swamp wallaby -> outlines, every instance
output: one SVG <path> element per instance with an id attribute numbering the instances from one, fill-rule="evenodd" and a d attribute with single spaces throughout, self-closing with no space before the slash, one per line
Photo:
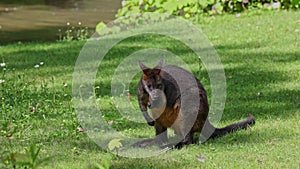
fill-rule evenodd
<path id="1" fill-rule="evenodd" d="M 163 66 L 163 59 L 153 68 L 148 68 L 141 62 L 138 63 L 143 73 L 140 81 L 138 85 L 137 93 L 139 105 L 145 119 L 150 126 L 155 126 L 156 134 L 155 139 L 149 139 L 134 144 L 134 146 L 142 147 L 155 144 L 159 144 L 167 142 L 167 128 L 172 128 L 175 132 L 175 134 L 179 136 L 181 141 L 171 146 L 175 146 L 175 148 L 180 148 L 184 145 L 190 144 L 194 142 L 193 136 L 195 132 L 201 132 L 207 139 L 216 138 L 239 129 L 245 129 L 249 126 L 255 123 L 253 115 L 249 115 L 246 120 L 221 128 L 215 128 L 208 120 L 209 107 L 206 92 L 199 80 L 191 73 L 184 69 L 173 65 Z M 152 117 L 147 113 L 147 108 L 151 109 Z M 206 131 L 204 130 L 214 130 L 205 136 Z"/>

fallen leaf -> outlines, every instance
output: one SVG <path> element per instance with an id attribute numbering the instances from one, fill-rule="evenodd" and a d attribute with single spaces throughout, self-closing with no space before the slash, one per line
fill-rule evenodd
<path id="1" fill-rule="evenodd" d="M 132 97 L 131 93 L 127 93 L 127 98 L 131 99 Z"/>
<path id="2" fill-rule="evenodd" d="M 77 130 L 80 132 L 84 132 L 84 129 L 81 127 L 77 127 Z"/>
<path id="3" fill-rule="evenodd" d="M 197 160 L 200 162 L 204 163 L 205 162 L 205 158 L 203 154 L 200 154 L 198 158 L 197 156 Z"/>
<path id="4" fill-rule="evenodd" d="M 121 142 L 123 140 L 121 139 L 112 139 L 108 144 L 108 149 L 111 151 L 115 149 L 121 148 L 123 146 Z"/>
<path id="5" fill-rule="evenodd" d="M 262 164 L 263 161 L 261 159 L 257 159 L 257 162 L 261 164 Z"/>
<path id="6" fill-rule="evenodd" d="M 109 123 L 107 124 L 111 125 L 115 122 L 112 120 L 111 120 L 107 122 Z"/>
<path id="7" fill-rule="evenodd" d="M 7 139 L 11 140 L 15 137 L 12 136 L 7 136 Z"/>

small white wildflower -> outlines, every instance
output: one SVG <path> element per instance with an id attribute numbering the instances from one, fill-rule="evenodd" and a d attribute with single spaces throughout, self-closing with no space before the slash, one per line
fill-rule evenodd
<path id="1" fill-rule="evenodd" d="M 45 62 L 40 62 L 40 65 L 43 65 L 44 63 Z"/>
<path id="2" fill-rule="evenodd" d="M 39 68 L 40 66 L 39 65 L 35 65 L 34 68 Z"/>
<path id="3" fill-rule="evenodd" d="M 2 67 L 5 67 L 6 65 L 6 63 L 0 63 L 1 68 Z"/>
<path id="4" fill-rule="evenodd" d="M 124 0 L 121 1 L 122 6 L 124 6 L 126 3 L 126 1 Z"/>
<path id="5" fill-rule="evenodd" d="M 6 81 L 4 79 L 0 79 L 0 84 L 4 83 Z"/>
<path id="6" fill-rule="evenodd" d="M 69 85 L 66 83 L 64 83 L 63 86 L 66 87 Z"/>
<path id="7" fill-rule="evenodd" d="M 279 2 L 275 2 L 272 4 L 272 8 L 275 9 L 279 9 L 281 7 L 281 3 Z"/>
<path id="8" fill-rule="evenodd" d="M 79 25 L 83 24 L 79 21 L 78 24 Z"/>
<path id="9" fill-rule="evenodd" d="M 70 22 L 67 22 L 68 27 L 70 24 Z"/>

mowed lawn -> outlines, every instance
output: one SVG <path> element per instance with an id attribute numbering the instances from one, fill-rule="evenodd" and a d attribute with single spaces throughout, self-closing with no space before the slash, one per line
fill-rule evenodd
<path id="1" fill-rule="evenodd" d="M 6 157 L 25 153 L 31 145 L 35 145 L 41 149 L 38 158 L 42 159 L 50 157 L 48 161 L 42 164 L 39 168 L 98 168 L 103 165 L 104 161 L 108 161 L 110 168 L 257 168 L 300 168 L 300 132 L 299 128 L 300 114 L 300 12 L 290 11 L 253 11 L 243 13 L 239 16 L 231 15 L 217 16 L 213 18 L 206 18 L 198 25 L 210 40 L 218 53 L 225 69 L 227 89 L 227 96 L 225 108 L 219 127 L 244 119 L 250 113 L 254 115 L 257 123 L 250 129 L 230 134 L 215 140 L 210 140 L 203 144 L 190 145 L 179 150 L 170 150 L 160 155 L 147 158 L 136 159 L 120 157 L 98 147 L 81 129 L 72 101 L 72 75 L 75 63 L 81 49 L 85 43 L 84 41 L 75 42 L 21 43 L 9 44 L 0 46 L 0 61 L 1 65 L 0 70 L 0 155 L 2 159 Z M 111 98 L 110 89 L 110 81 L 117 66 L 125 57 L 138 50 L 150 48 L 163 48 L 168 49 L 182 58 L 192 68 L 192 73 L 198 77 L 210 94 L 210 82 L 204 67 L 200 67 L 197 57 L 183 45 L 161 36 L 152 36 L 148 37 L 136 37 L 130 38 L 117 45 L 112 49 L 101 63 L 96 82 L 96 95 L 99 99 L 99 107 L 102 111 L 105 119 L 111 123 L 112 127 L 128 136 L 141 137 L 150 137 L 155 135 L 154 128 L 143 124 L 132 123 L 120 115 Z M 130 89 L 133 104 L 137 105 L 135 90 L 136 78 Z M 6 160 L 6 164 L 0 162 L 0 168 L 5 166 L 11 168 L 13 164 Z M 25 160 L 22 158 L 16 157 L 16 159 Z"/>

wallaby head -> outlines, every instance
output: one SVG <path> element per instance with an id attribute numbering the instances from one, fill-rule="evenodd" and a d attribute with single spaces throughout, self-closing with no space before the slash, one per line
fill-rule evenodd
<path id="1" fill-rule="evenodd" d="M 153 90 L 158 89 L 162 89 L 163 86 L 162 85 L 161 71 L 164 61 L 162 60 L 160 60 L 157 65 L 153 68 L 152 69 L 147 67 L 140 61 L 138 63 L 143 72 L 143 74 L 142 78 L 143 84 L 148 93 L 152 91 Z"/>
<path id="2" fill-rule="evenodd" d="M 146 66 L 140 61 L 138 63 L 139 66 L 142 70 L 143 74 L 141 79 L 144 88 L 149 95 L 150 97 L 150 99 L 148 104 L 149 108 L 160 107 L 161 107 L 164 105 L 165 105 L 163 90 L 164 89 L 164 85 L 162 82 L 162 76 L 161 78 L 162 72 L 161 68 L 162 69 L 164 62 L 163 60 L 160 60 L 154 68 L 150 68 Z"/>

